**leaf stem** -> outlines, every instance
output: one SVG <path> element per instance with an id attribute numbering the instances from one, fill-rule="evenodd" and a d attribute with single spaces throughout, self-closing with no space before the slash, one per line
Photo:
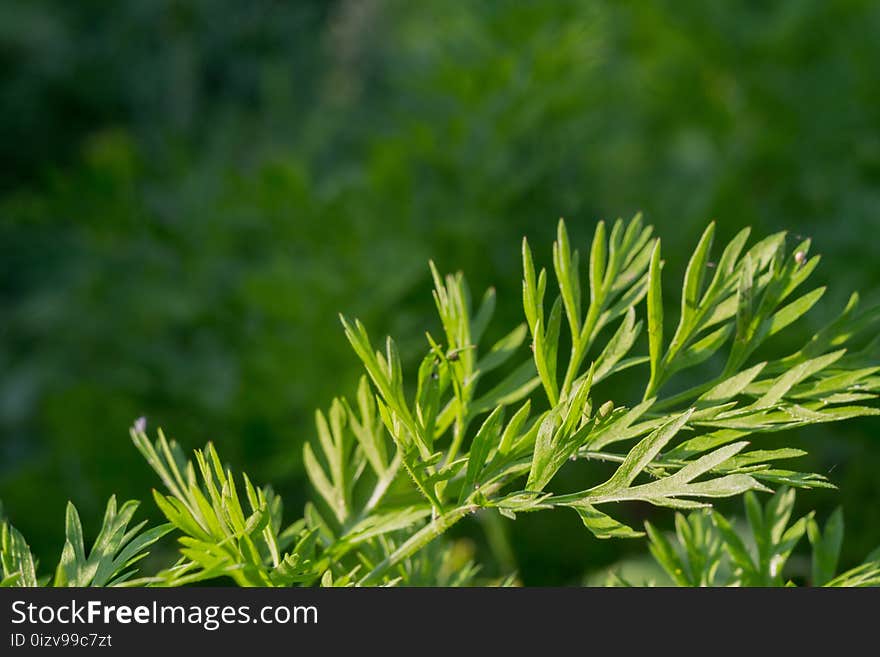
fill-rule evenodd
<path id="1" fill-rule="evenodd" d="M 475 505 L 464 505 L 453 509 L 439 516 L 412 536 L 381 562 L 359 582 L 360 586 L 376 585 L 386 573 L 402 561 L 418 552 L 444 533 L 455 524 L 469 513 L 476 511 L 479 507 Z"/>

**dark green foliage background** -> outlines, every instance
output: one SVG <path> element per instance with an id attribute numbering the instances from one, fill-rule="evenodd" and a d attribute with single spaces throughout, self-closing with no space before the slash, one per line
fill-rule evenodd
<path id="1" fill-rule="evenodd" d="M 519 242 L 525 233 L 546 265 L 557 218 L 566 217 L 573 241 L 583 250 L 597 220 L 643 212 L 662 237 L 670 313 L 686 259 L 709 218 L 718 220 L 720 241 L 749 224 L 759 236 L 780 229 L 811 237 L 824 259 L 816 278 L 832 286 L 823 303 L 773 348 L 789 352 L 844 303 L 851 289 L 880 289 L 880 84 L 880 5 L 869 0 L 804 0 L 776 3 L 351 1 L 123 0 L 119 1 L 6 0 L 0 11 L 0 500 L 46 564 L 53 563 L 62 544 L 64 501 L 74 499 L 93 532 L 109 493 L 146 500 L 154 479 L 128 439 L 127 426 L 142 413 L 191 448 L 213 439 L 226 460 L 286 494 L 289 516 L 299 512 L 306 492 L 299 454 L 311 431 L 313 410 L 352 390 L 360 369 L 338 326 L 337 311 L 361 317 L 374 335 L 398 335 L 412 369 L 426 329 L 436 329 L 426 262 L 432 257 L 442 270 L 464 269 L 475 291 L 494 284 L 499 290 L 498 334 L 521 318 Z M 801 494 L 798 504 L 826 511 L 843 501 L 848 535 L 843 563 L 850 566 L 880 542 L 880 424 L 872 419 L 773 439 L 811 450 L 810 464 L 842 489 Z M 544 514 L 509 526 L 516 560 L 526 584 L 567 584 L 643 545 L 638 542 L 597 542 L 572 514 Z M 481 557 L 489 559 L 477 524 L 471 526 Z M 626 512 L 637 521 L 647 510 L 636 506 Z"/>

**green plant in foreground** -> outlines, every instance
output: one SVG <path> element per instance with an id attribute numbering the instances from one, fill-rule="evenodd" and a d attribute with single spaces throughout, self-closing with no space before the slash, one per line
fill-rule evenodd
<path id="1" fill-rule="evenodd" d="M 694 511 L 687 517 L 677 512 L 675 522 L 675 542 L 671 542 L 660 532 L 647 523 L 651 554 L 674 583 L 679 586 L 793 586 L 793 582 L 784 574 L 791 552 L 806 534 L 812 547 L 811 562 L 797 574 L 814 586 L 880 586 L 880 548 L 871 553 L 862 565 L 837 575 L 838 564 L 844 533 L 843 511 L 838 507 L 821 529 L 811 512 L 789 525 L 795 501 L 795 490 L 782 487 L 763 507 L 752 492 L 745 494 L 745 510 L 748 523 L 744 538 L 729 520 L 716 511 Z"/>
<path id="2" fill-rule="evenodd" d="M 661 244 L 638 216 L 628 223 L 597 224 L 583 279 L 579 252 L 571 248 L 564 222 L 560 222 L 552 260 L 555 292 L 548 289 L 549 271 L 536 269 L 529 243 L 523 242 L 523 300 L 525 321 L 487 348 L 482 341 L 497 302 L 491 289 L 475 305 L 461 273 L 444 277 L 431 265 L 442 335 L 426 334 L 427 349 L 413 380 L 405 379 L 398 349 L 390 337 L 378 351 L 360 321 L 342 318 L 345 334 L 366 369 L 354 399 L 336 398 L 326 413 L 316 413 L 317 439 L 304 446 L 304 467 L 317 494 L 299 521 L 283 526 L 281 501 L 269 487 L 256 488 L 244 474 L 239 485 L 211 445 L 195 452 L 195 465 L 161 431 L 152 442 L 138 422 L 131 430 L 133 441 L 163 482 L 168 493 L 153 493 L 157 504 L 180 536 L 180 559 L 174 565 L 137 583 L 171 586 L 228 576 L 241 585 L 265 586 L 321 583 L 325 585 L 466 584 L 476 581 L 473 563 L 450 569 L 451 546 L 443 535 L 464 518 L 477 512 L 514 518 L 519 513 L 571 508 L 597 538 L 644 536 L 611 516 L 616 502 L 636 501 L 678 509 L 707 508 L 713 499 L 769 490 L 774 486 L 830 487 L 824 476 L 779 467 L 778 463 L 804 454 L 799 449 L 754 449 L 746 439 L 801 426 L 879 413 L 868 405 L 880 388 L 880 306 L 861 310 L 855 293 L 841 314 L 797 351 L 782 358 L 754 362 L 760 345 L 804 315 L 821 298 L 824 287 L 796 293 L 818 264 L 818 256 L 808 257 L 809 239 L 790 247 L 783 232 L 746 247 L 750 230 L 743 230 L 711 261 L 715 225 L 708 226 L 687 265 L 674 333 L 664 332 Z M 606 480 L 586 482 L 575 491 L 558 491 L 556 475 L 571 460 L 605 461 L 616 468 Z M 4 577 L 32 583 L 24 542 L 4 531 Z M 614 397 L 603 383 L 631 367 L 645 369 L 644 389 L 636 401 Z M 717 374 L 695 387 L 669 392 L 678 373 L 709 361 L 718 362 Z M 113 560 L 99 581 L 80 575 L 82 583 L 116 583 Z M 647 350 L 639 352 L 642 328 L 647 334 Z M 652 531 L 654 550 L 661 539 Z"/>
<path id="3" fill-rule="evenodd" d="M 129 500 L 118 508 L 115 496 L 111 496 L 107 505 L 101 529 L 90 550 L 86 553 L 81 522 L 78 512 L 72 503 L 67 504 L 65 529 L 66 541 L 52 582 L 53 586 L 108 586 L 144 583 L 130 578 L 136 573 L 135 564 L 147 555 L 147 549 L 172 529 L 171 523 L 144 530 L 147 521 L 128 527 L 140 502 Z M 2 567 L 0 586 L 35 586 L 48 583 L 49 577 L 37 578 L 37 564 L 23 536 L 4 519 L 0 523 L 0 563 Z"/>

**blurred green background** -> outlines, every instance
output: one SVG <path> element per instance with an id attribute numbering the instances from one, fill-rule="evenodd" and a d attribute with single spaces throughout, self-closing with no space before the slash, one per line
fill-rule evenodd
<path id="1" fill-rule="evenodd" d="M 157 515 L 147 491 L 157 483 L 130 443 L 126 430 L 137 415 L 165 428 L 189 449 L 213 439 L 226 460 L 286 494 L 288 518 L 298 514 L 307 492 L 299 458 L 316 408 L 352 390 L 360 369 L 338 326 L 337 312 L 360 316 L 373 334 L 394 333 L 413 363 L 427 328 L 436 328 L 426 261 L 432 257 L 442 270 L 464 269 L 474 290 L 499 288 L 499 331 L 521 318 L 519 241 L 526 234 L 546 265 L 557 219 L 562 216 L 583 251 L 597 219 L 644 213 L 663 238 L 670 293 L 706 221 L 715 218 L 723 241 L 747 224 L 760 236 L 780 229 L 811 237 L 824 259 L 816 278 L 832 285 L 822 303 L 778 345 L 792 351 L 856 290 L 880 289 L 880 83 L 880 4 L 869 0 L 801 0 L 773 3 L 339 0 L 286 2 L 217 0 L 5 0 L 0 8 L 0 492 L 7 513 L 51 569 L 62 545 L 64 502 L 73 498 L 93 532 L 108 494 L 144 499 L 147 513 Z M 848 525 L 843 565 L 851 565 L 880 542 L 880 423 L 873 419 L 789 434 L 783 441 L 812 451 L 806 466 L 828 474 L 841 491 L 802 493 L 799 504 L 826 512 L 843 501 Z M 643 547 L 639 542 L 599 542 L 586 533 L 575 515 L 540 514 L 509 526 L 517 564 L 526 584 L 568 584 Z M 478 526 L 463 527 L 483 550 Z"/>

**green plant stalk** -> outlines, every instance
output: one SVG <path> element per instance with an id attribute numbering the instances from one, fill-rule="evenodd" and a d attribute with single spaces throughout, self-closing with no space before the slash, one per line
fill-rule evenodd
<path id="1" fill-rule="evenodd" d="M 259 575 L 259 572 L 252 574 L 248 573 L 249 569 L 234 571 L 230 574 L 239 587 L 263 587 L 272 586 L 271 582 L 266 578 Z"/>
<path id="2" fill-rule="evenodd" d="M 442 512 L 442 503 L 436 494 L 427 488 L 420 480 L 410 465 L 406 462 L 406 458 L 402 459 L 403 466 L 418 489 L 421 492 L 431 505 L 435 513 L 439 513 Z"/>
<path id="3" fill-rule="evenodd" d="M 597 300 L 590 305 L 584 325 L 579 336 L 573 340 L 571 355 L 560 394 L 561 399 L 566 398 L 570 392 L 581 365 L 591 345 L 596 323 L 598 322 L 601 300 Z"/>
<path id="4" fill-rule="evenodd" d="M 702 394 L 710 390 L 715 386 L 725 380 L 725 376 L 719 376 L 709 381 L 692 387 L 665 399 L 658 400 L 651 408 L 649 412 L 662 415 L 661 411 L 680 406 L 698 397 Z"/>
<path id="5" fill-rule="evenodd" d="M 480 507 L 472 504 L 457 507 L 439 516 L 413 535 L 404 543 L 381 562 L 359 582 L 359 586 L 376 585 L 387 572 L 405 559 L 414 555 L 447 531 L 460 520 L 470 513 L 474 512 Z"/>
<path id="6" fill-rule="evenodd" d="M 491 510 L 485 510 L 478 514 L 478 519 L 483 529 L 488 545 L 500 568 L 504 572 L 513 572 L 517 570 L 516 558 L 503 519 L 497 511 Z"/>
<path id="7" fill-rule="evenodd" d="M 467 429 L 465 405 L 462 396 L 457 400 L 458 409 L 456 414 L 456 418 L 453 429 L 453 435 L 445 462 L 450 463 L 455 459 L 462 444 Z"/>

